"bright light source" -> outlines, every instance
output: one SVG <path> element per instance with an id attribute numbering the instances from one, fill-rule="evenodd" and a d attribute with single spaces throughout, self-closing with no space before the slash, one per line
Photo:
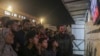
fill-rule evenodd
<path id="1" fill-rule="evenodd" d="M 41 24 L 43 24 L 44 20 L 44 18 L 41 18 L 40 21 Z"/>
<path id="2" fill-rule="evenodd" d="M 35 21 L 33 18 L 32 22 L 34 23 Z"/>
<path id="3" fill-rule="evenodd" d="M 7 10 L 12 12 L 13 9 L 11 5 L 9 5 L 7 9 Z"/>

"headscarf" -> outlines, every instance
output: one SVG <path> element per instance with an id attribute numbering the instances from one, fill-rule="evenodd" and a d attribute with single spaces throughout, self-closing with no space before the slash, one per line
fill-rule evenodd
<path id="1" fill-rule="evenodd" d="M 6 44 L 5 41 L 6 37 L 4 37 L 8 34 L 6 33 L 9 33 L 10 29 L 6 28 L 2 29 L 0 29 L 0 56 L 17 56 L 17 55 L 14 50 L 13 50 L 11 45 Z"/>

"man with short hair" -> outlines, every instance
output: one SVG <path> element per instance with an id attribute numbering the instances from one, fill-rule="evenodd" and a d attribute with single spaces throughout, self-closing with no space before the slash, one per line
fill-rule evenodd
<path id="1" fill-rule="evenodd" d="M 26 19 L 22 20 L 22 30 L 19 31 L 17 35 L 18 41 L 20 45 L 20 46 L 24 46 L 25 44 L 26 39 L 25 36 L 26 35 L 29 30 L 30 32 L 30 26 L 31 28 L 30 24 L 30 20 Z"/>
<path id="2" fill-rule="evenodd" d="M 7 27 L 5 28 L 9 28 L 13 31 L 18 31 L 19 24 L 17 23 L 20 21 L 16 20 L 8 20 L 5 26 Z"/>
<path id="3" fill-rule="evenodd" d="M 10 17 L 4 16 L 0 18 L 0 20 L 2 28 L 3 28 L 7 27 L 5 26 L 8 20 L 10 20 Z"/>
<path id="4" fill-rule="evenodd" d="M 8 20 L 5 25 L 7 29 L 8 27 L 12 32 L 14 36 L 14 44 L 13 42 L 12 46 L 15 51 L 17 51 L 18 41 L 17 34 L 19 30 L 18 29 L 19 24 L 18 26 L 18 20 Z"/>
<path id="5" fill-rule="evenodd" d="M 71 44 L 71 39 L 69 35 L 69 34 L 66 33 L 66 28 L 65 30 L 64 26 L 61 26 L 59 29 L 59 35 L 58 33 L 55 37 L 58 42 L 59 46 L 57 54 L 57 56 L 72 56 L 71 50 L 70 46 L 71 48 L 72 42 Z"/>

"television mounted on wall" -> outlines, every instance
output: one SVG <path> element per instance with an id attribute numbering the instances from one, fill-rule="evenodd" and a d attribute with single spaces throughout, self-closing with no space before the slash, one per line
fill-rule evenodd
<path id="1" fill-rule="evenodd" d="M 90 0 L 90 8 L 92 20 L 94 24 L 95 25 L 96 25 L 100 24 L 100 10 L 99 7 L 100 9 L 99 3 L 100 5 L 99 0 Z"/>

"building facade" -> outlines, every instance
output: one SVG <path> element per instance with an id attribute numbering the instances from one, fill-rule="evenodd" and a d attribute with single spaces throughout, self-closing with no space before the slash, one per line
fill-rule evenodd
<path id="1" fill-rule="evenodd" d="M 12 18 L 12 19 L 21 20 L 26 19 L 26 18 L 32 21 L 36 21 L 36 17 L 33 16 L 21 11 L 21 10 L 18 9 L 14 7 L 14 9 L 11 5 L 5 4 L 8 2 L 4 0 L 5 1 L 0 1 L 0 17 L 4 16 L 8 16 Z"/>

